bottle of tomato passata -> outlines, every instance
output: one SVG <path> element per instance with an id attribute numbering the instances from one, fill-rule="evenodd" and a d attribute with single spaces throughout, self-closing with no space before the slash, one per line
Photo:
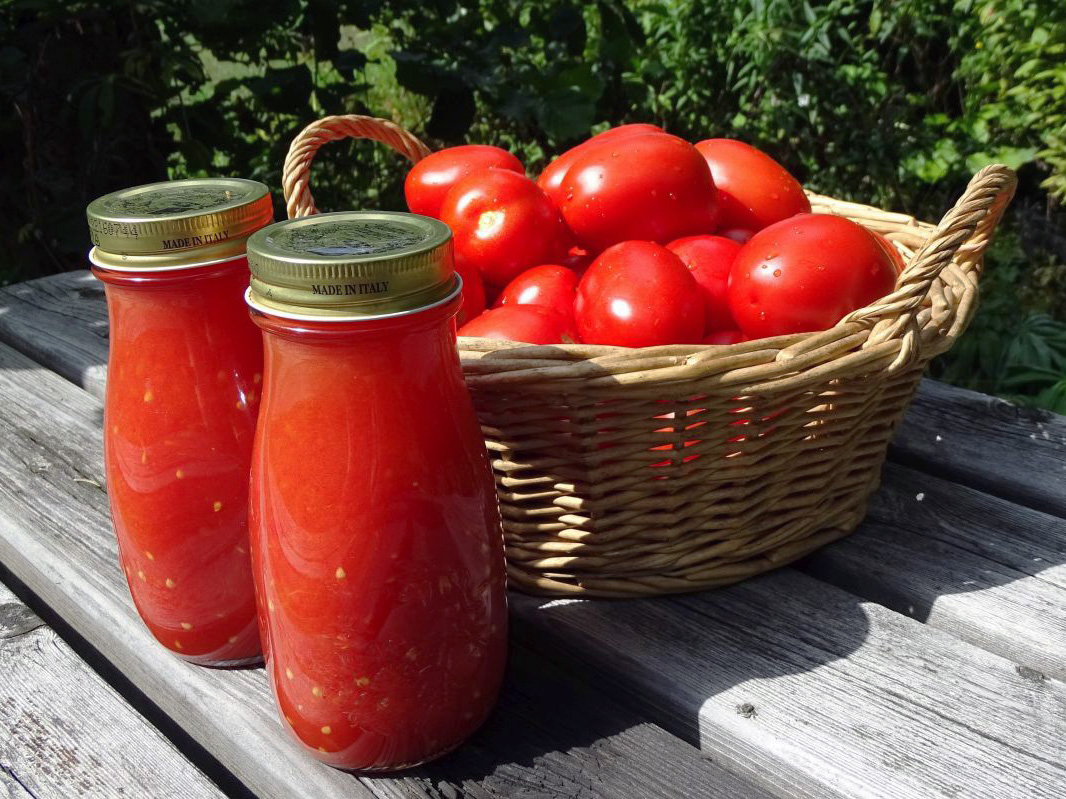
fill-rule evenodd
<path id="1" fill-rule="evenodd" d="M 268 672 L 285 725 L 316 758 L 336 767 L 357 770 L 394 770 L 427 761 L 456 747 L 486 718 L 498 692 L 506 651 L 506 606 L 503 540 L 495 490 L 480 429 L 463 379 L 456 349 L 454 319 L 460 305 L 460 281 L 453 271 L 450 230 L 437 220 L 406 213 L 352 213 L 323 214 L 271 225 L 248 240 L 252 281 L 247 297 L 254 319 L 264 331 L 265 381 L 253 461 L 250 511 L 253 565 Z"/>
<path id="2" fill-rule="evenodd" d="M 106 396 L 104 445 L 108 491 L 121 562 L 138 612 L 156 638 L 179 657 L 204 665 L 237 665 L 261 660 L 248 541 L 247 487 L 262 374 L 262 346 L 257 328 L 247 317 L 242 295 L 249 279 L 245 248 L 248 235 L 272 221 L 271 200 L 266 186 L 246 179 L 205 179 L 153 184 L 120 191 L 97 199 L 86 210 L 94 246 L 90 256 L 94 274 L 105 284 L 110 320 L 110 354 Z"/>

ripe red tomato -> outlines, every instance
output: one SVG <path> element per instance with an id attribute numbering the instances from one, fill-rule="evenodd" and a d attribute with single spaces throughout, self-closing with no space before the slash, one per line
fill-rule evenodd
<path id="1" fill-rule="evenodd" d="M 573 319 L 573 309 L 579 277 L 573 270 L 561 265 L 540 265 L 525 271 L 509 283 L 495 300 L 494 308 L 506 305 L 535 305 L 551 308 L 568 319 Z"/>
<path id="2" fill-rule="evenodd" d="M 711 333 L 704 338 L 702 343 L 706 344 L 721 345 L 729 345 L 749 340 L 740 330 L 733 330 L 721 330 Z"/>
<path id="3" fill-rule="evenodd" d="M 459 326 L 483 313 L 486 307 L 486 296 L 484 284 L 478 271 L 462 259 L 457 257 L 454 262 L 455 270 L 462 279 L 462 304 L 456 321 Z"/>
<path id="4" fill-rule="evenodd" d="M 502 286 L 526 269 L 538 264 L 557 262 L 566 256 L 570 243 L 570 236 L 557 210 L 539 187 L 529 178 L 512 171 L 491 168 L 469 175 L 457 182 L 446 195 L 440 209 L 440 219 L 452 229 L 456 255 L 476 267 L 488 284 Z"/>
<path id="5" fill-rule="evenodd" d="M 566 151 L 550 162 L 537 179 L 537 183 L 559 208 L 565 196 L 560 187 L 567 171 L 578 156 L 596 143 L 613 140 L 639 133 L 663 133 L 662 129 L 654 125 L 637 123 L 618 126 L 607 130 Z"/>
<path id="6" fill-rule="evenodd" d="M 741 250 L 732 266 L 727 290 L 731 311 L 741 330 L 751 339 L 791 333 L 820 331 L 833 326 L 847 313 L 875 301 L 892 290 L 896 279 L 895 265 L 870 232 L 863 227 L 842 217 L 818 214 L 801 214 L 777 223 L 757 233 Z"/>
<path id="7" fill-rule="evenodd" d="M 719 192 L 721 211 L 721 228 L 739 228 L 758 231 L 774 223 L 799 213 L 810 213 L 810 204 L 799 182 L 783 167 L 765 153 L 743 142 L 729 139 L 707 139 L 696 144 L 697 149 L 707 161 Z"/>
<path id="8" fill-rule="evenodd" d="M 874 231 L 870 231 L 873 236 L 886 252 L 889 256 L 895 266 L 897 275 L 903 272 L 906 266 L 903 256 L 897 248 L 884 236 Z"/>
<path id="9" fill-rule="evenodd" d="M 537 345 L 572 343 L 579 340 L 572 322 L 550 308 L 534 305 L 508 305 L 487 311 L 458 329 L 458 335 L 503 340 L 524 342 Z"/>
<path id="10" fill-rule="evenodd" d="M 441 150 L 431 154 L 414 165 L 405 178 L 404 193 L 410 212 L 438 218 L 442 201 L 449 189 L 462 178 L 474 172 L 493 167 L 513 171 L 524 175 L 524 167 L 514 155 L 500 148 L 486 145 L 462 145 Z"/>
<path id="11" fill-rule="evenodd" d="M 626 241 L 612 246 L 599 255 L 584 274 L 578 286 L 575 309 L 578 333 L 586 343 L 634 347 L 681 343 L 699 343 L 704 331 L 703 302 L 695 279 L 679 258 L 663 246 L 648 241 Z"/>
<path id="12" fill-rule="evenodd" d="M 644 240 L 665 243 L 681 236 L 712 232 L 716 227 L 719 213 L 716 188 L 705 160 L 693 146 L 679 138 L 664 133 L 644 133 L 598 142 L 580 153 L 567 171 L 560 188 L 564 195 L 560 208 L 566 221 L 582 247 L 597 252 L 624 240 Z"/>
<path id="13" fill-rule="evenodd" d="M 741 245 L 730 239 L 713 235 L 700 235 L 677 239 L 666 246 L 679 257 L 692 274 L 699 286 L 704 301 L 705 317 L 705 331 L 710 332 L 735 328 L 736 324 L 730 311 L 726 291 L 730 268 L 737 254 L 741 249 Z"/>

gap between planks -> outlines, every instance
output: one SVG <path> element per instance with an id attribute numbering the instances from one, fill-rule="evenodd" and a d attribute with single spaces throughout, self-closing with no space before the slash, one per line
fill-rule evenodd
<path id="1" fill-rule="evenodd" d="M 871 502 L 867 517 L 854 534 L 810 556 L 798 566 L 809 574 L 942 630 L 970 643 L 1014 661 L 1030 673 L 1066 680 L 1066 520 L 895 464 L 887 464 L 881 489 Z"/>
<path id="2" fill-rule="evenodd" d="M 904 422 L 894 450 L 904 458 L 919 465 L 929 463 L 935 466 L 944 458 L 949 465 L 944 469 L 954 474 L 962 474 L 960 479 L 982 483 L 981 458 L 973 459 L 969 454 L 975 447 L 980 449 L 980 443 L 967 442 L 963 448 L 950 446 L 969 435 L 972 428 L 964 414 L 918 413 L 912 412 Z M 1010 428 L 1007 440 L 1015 445 L 1024 444 L 1025 440 L 1032 442 L 1039 438 L 1046 441 L 1051 439 L 1062 423 L 1060 417 L 1053 417 L 1048 420 L 1030 419 L 1023 414 L 1014 419 L 1001 420 L 996 424 Z M 960 390 L 925 381 L 919 394 L 919 398 L 914 407 L 919 408 L 921 401 L 934 394 L 933 402 L 939 402 L 939 393 L 957 394 Z M 1035 487 L 1025 484 L 1019 494 L 1022 499 L 1038 504 L 1046 500 L 1048 493 L 1047 486 L 1039 484 Z M 1027 484 L 1029 471 L 1025 469 L 1014 469 L 1005 475 L 1007 479 L 1004 484 L 996 483 L 1005 493 L 1009 493 L 1018 483 Z M 999 408 L 999 401 L 977 395 L 961 404 L 966 407 L 988 407 Z M 85 363 L 75 364 L 68 353 L 64 354 L 62 347 L 57 347 L 59 356 L 67 359 L 65 369 L 76 381 L 78 371 L 86 368 Z M 928 619 L 933 625 L 950 619 L 950 615 L 936 609 L 935 605 L 930 608 L 938 611 L 929 614 Z M 98 368 L 99 379 L 97 385 L 102 388 L 103 357 L 100 353 Z M 103 318 L 102 302 L 97 298 L 90 301 L 98 305 L 98 318 Z M 903 603 L 908 599 L 903 595 L 894 603 L 904 610 Z M 929 584 L 922 584 L 918 587 L 928 595 L 930 589 Z M 907 602 L 907 607 L 921 607 L 920 603 Z M 862 541 L 861 536 L 853 539 L 857 547 Z M 945 446 L 933 447 L 929 442 L 940 444 L 948 442 Z M 920 600 L 922 594 L 914 592 L 913 597 Z M 85 280 L 83 275 L 70 280 Z M 107 353 L 105 341 L 102 352 Z M 886 536 L 892 531 L 889 526 Z M 1041 457 L 1048 457 L 1046 451 Z M 1028 430 L 1028 426 L 1032 426 L 1034 430 Z M 935 456 L 937 461 L 929 460 Z M 1011 428 L 1012 424 L 1020 429 Z M 1043 438 L 1046 431 L 1048 438 Z"/>
<path id="3" fill-rule="evenodd" d="M 890 449 L 890 459 L 1035 509 L 1066 517 L 1066 417 L 1037 409 L 1023 407 L 1001 399 L 930 380 L 923 380 L 902 424 L 897 431 Z"/>
<path id="4" fill-rule="evenodd" d="M 896 434 L 890 453 L 890 458 L 1019 503 L 1066 517 L 1066 417 L 1017 406 L 1007 401 L 925 379 Z M 102 285 L 86 270 L 78 270 L 0 288 L 0 340 L 103 399 L 108 348 L 106 307 Z"/>
<path id="5" fill-rule="evenodd" d="M 103 799 L 149 795 L 220 799 L 225 795 L 129 704 L 4 585 L 0 583 L 0 727 L 7 732 L 0 748 L 0 783 L 7 782 L 10 794 L 40 797 L 71 795 Z"/>
<path id="6" fill-rule="evenodd" d="M 888 465 L 881 493 L 872 501 L 869 519 L 855 536 L 812 557 L 804 568 L 823 579 L 951 632 L 968 641 L 1060 679 L 1066 676 L 1066 635 L 1062 635 L 1066 605 L 1060 587 L 1048 583 L 1065 562 L 1062 520 L 992 498 L 1001 495 L 1066 514 L 1066 418 L 1015 406 L 998 399 L 925 380 L 895 437 L 893 456 L 936 477 L 921 477 L 911 469 Z M 0 336 L 101 398 L 106 380 L 107 320 L 102 287 L 88 271 L 79 271 L 39 279 L 0 290 Z M 959 487 L 959 483 L 980 486 L 986 494 Z M 927 492 L 927 505 L 913 498 Z M 960 482 L 945 482 L 944 475 Z"/>
<path id="7" fill-rule="evenodd" d="M 526 681 L 510 685 L 493 720 L 466 748 L 438 764 L 389 778 L 356 777 L 322 766 L 297 749 L 282 731 L 261 669 L 222 671 L 196 668 L 178 661 L 157 645 L 135 615 L 120 571 L 102 487 L 99 400 L 0 344 L 0 443 L 0 560 L 246 786 L 265 797 L 354 795 L 397 796 L 510 796 L 517 792 L 580 793 L 592 784 L 598 797 L 673 797 L 681 784 L 687 794 L 714 799 L 768 799 L 767 794 L 736 779 L 687 744 L 577 682 L 557 680 L 537 656 L 511 671 Z"/>

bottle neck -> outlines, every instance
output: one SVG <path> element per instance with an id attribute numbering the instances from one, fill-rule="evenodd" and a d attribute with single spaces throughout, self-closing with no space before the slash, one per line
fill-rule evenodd
<path id="1" fill-rule="evenodd" d="M 466 392 L 457 348 L 454 317 L 460 305 L 457 301 L 449 305 L 390 319 L 330 321 L 300 321 L 278 317 L 252 309 L 252 318 L 263 331 L 266 374 L 263 397 L 300 396 L 309 391 L 319 396 L 356 390 L 364 406 L 382 402 L 395 405 L 421 398 L 452 397 Z M 371 389 L 372 385 L 387 388 L 383 390 Z"/>
<path id="2" fill-rule="evenodd" d="M 244 254 L 226 261 L 179 269 L 116 270 L 94 263 L 91 270 L 94 276 L 106 285 L 136 288 L 183 288 L 201 281 L 227 277 L 238 277 L 246 282 L 248 275 L 247 259 Z"/>
<path id="3" fill-rule="evenodd" d="M 250 309 L 251 316 L 258 326 L 268 333 L 290 339 L 307 342 L 340 342 L 347 339 L 365 340 L 448 335 L 454 348 L 454 319 L 460 307 L 461 298 L 457 297 L 451 301 L 416 312 L 390 317 L 371 319 L 352 318 L 294 319 L 275 315 L 256 307 Z"/>

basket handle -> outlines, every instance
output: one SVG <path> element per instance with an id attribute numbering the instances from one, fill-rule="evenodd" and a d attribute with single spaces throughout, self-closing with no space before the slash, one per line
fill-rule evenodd
<path id="1" fill-rule="evenodd" d="M 921 338 L 916 317 L 927 300 L 933 283 L 957 255 L 971 268 L 978 264 L 992 238 L 995 229 L 1014 194 L 1017 183 L 1015 172 L 1005 165 L 993 164 L 983 168 L 971 179 L 965 191 L 956 203 L 943 217 L 937 227 L 904 268 L 893 292 L 875 303 L 850 313 L 841 320 L 840 325 L 855 323 L 874 328 L 863 347 L 868 348 L 897 337 L 901 339 L 901 350 L 888 369 L 893 372 L 910 364 L 918 357 Z"/>
<path id="2" fill-rule="evenodd" d="M 369 139 L 383 143 L 415 163 L 431 153 L 430 148 L 412 134 L 390 120 L 360 115 L 341 115 L 322 118 L 308 125 L 293 139 L 284 163 L 282 181 L 287 214 L 290 219 L 319 213 L 310 190 L 309 179 L 312 161 L 322 145 L 347 138 Z"/>
<path id="3" fill-rule="evenodd" d="M 888 368 L 892 372 L 911 364 L 919 355 L 920 337 L 916 316 L 927 302 L 932 285 L 946 267 L 960 254 L 971 268 L 978 263 L 991 240 L 994 231 L 1014 193 L 1017 183 L 1015 172 L 1005 165 L 994 164 L 981 169 L 971 180 L 954 207 L 945 214 L 932 234 L 915 254 L 899 276 L 894 291 L 877 302 L 852 312 L 842 319 L 837 327 L 858 325 L 872 329 L 863 349 L 897 338 L 901 340 L 900 351 Z M 360 115 L 341 115 L 322 118 L 308 125 L 293 139 L 284 163 L 282 182 L 288 217 L 293 218 L 319 213 L 309 187 L 310 168 L 316 153 L 323 144 L 348 138 L 369 139 L 386 144 L 415 164 L 432 152 L 421 140 L 390 120 Z M 804 345 L 782 349 L 777 360 L 789 360 L 808 347 Z"/>

